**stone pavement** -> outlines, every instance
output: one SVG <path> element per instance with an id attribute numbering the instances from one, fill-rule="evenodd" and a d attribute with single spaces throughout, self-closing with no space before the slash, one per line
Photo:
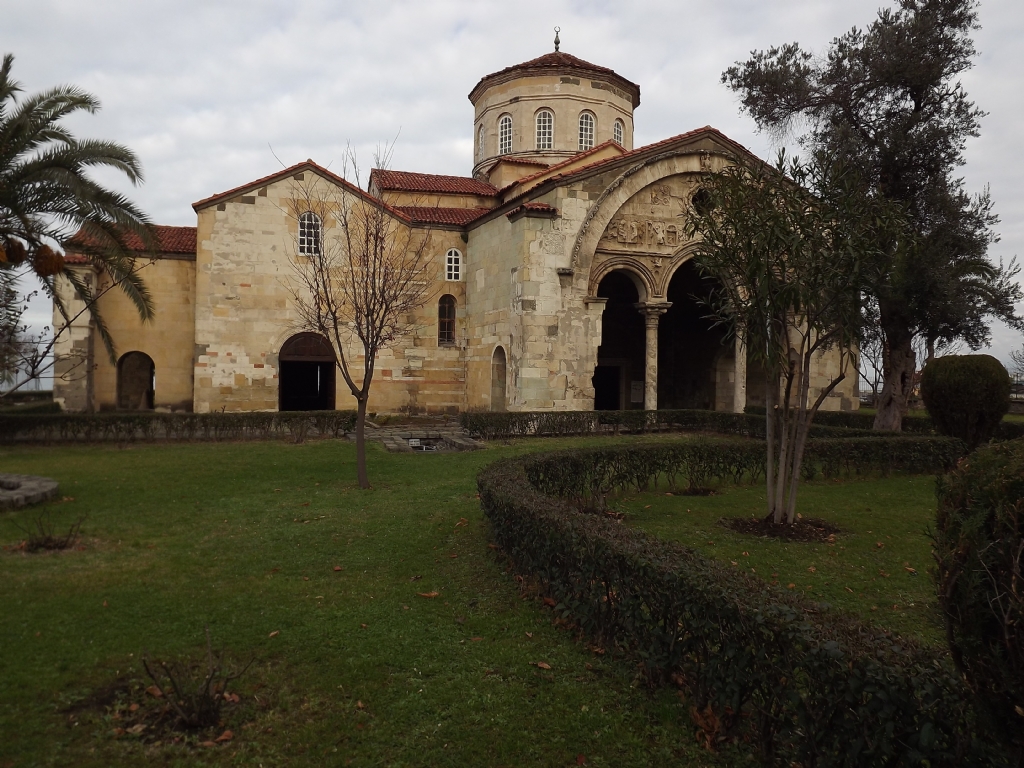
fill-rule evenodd
<path id="1" fill-rule="evenodd" d="M 58 489 L 58 482 L 49 478 L 35 476 L 0 473 L 0 509 L 13 509 L 46 501 L 56 496 Z"/>
<path id="2" fill-rule="evenodd" d="M 367 421 L 366 439 L 382 442 L 389 452 L 412 452 L 461 451 L 482 449 L 485 444 L 470 437 L 469 433 L 456 424 L 436 424 L 420 426 L 414 425 L 376 426 Z M 356 439 L 353 431 L 346 436 L 351 440 Z"/>

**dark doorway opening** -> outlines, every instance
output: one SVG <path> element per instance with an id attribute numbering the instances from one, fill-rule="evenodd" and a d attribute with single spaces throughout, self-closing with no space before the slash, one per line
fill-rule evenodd
<path id="1" fill-rule="evenodd" d="M 155 366 L 153 360 L 143 352 L 133 351 L 123 355 L 117 363 L 117 405 L 120 410 L 150 410 L 154 409 L 155 383 Z"/>
<path id="2" fill-rule="evenodd" d="M 720 375 L 734 352 L 732 343 L 727 340 L 727 329 L 710 318 L 711 308 L 706 303 L 718 288 L 717 280 L 702 276 L 692 261 L 681 264 L 670 282 L 666 297 L 672 307 L 660 318 L 658 334 L 658 367 L 659 371 L 658 392 L 658 408 L 673 409 L 715 409 L 717 396 Z"/>
<path id="3" fill-rule="evenodd" d="M 302 333 L 287 339 L 279 354 L 279 410 L 284 411 L 335 410 L 336 365 L 333 348 L 325 338 L 315 333 Z"/>
<path id="4" fill-rule="evenodd" d="M 642 397 L 645 368 L 645 328 L 644 319 L 635 306 L 640 300 L 638 289 L 629 275 L 621 271 L 613 271 L 603 278 L 598 287 L 597 296 L 608 299 L 602 317 L 602 342 L 598 350 L 597 363 L 592 381 L 595 389 L 595 410 L 616 410 L 643 407 Z M 634 393 L 639 393 L 641 399 L 637 402 Z"/>

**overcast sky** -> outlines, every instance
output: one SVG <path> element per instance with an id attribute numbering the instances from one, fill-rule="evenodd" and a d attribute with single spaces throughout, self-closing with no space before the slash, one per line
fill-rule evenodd
<path id="1" fill-rule="evenodd" d="M 561 26 L 562 51 L 613 69 L 641 86 L 641 104 L 635 116 L 635 146 L 710 124 L 762 156 L 771 157 L 776 150 L 739 111 L 737 99 L 720 82 L 721 71 L 753 50 L 793 41 L 821 53 L 834 37 L 874 19 L 881 0 L 633 0 L 629 2 L 441 0 L 350 2 L 210 1 L 0 0 L 0 52 L 15 54 L 14 75 L 28 94 L 63 83 L 77 84 L 102 100 L 102 112 L 73 121 L 76 134 L 120 141 L 139 153 L 147 180 L 136 190 L 112 177 L 159 224 L 195 225 L 191 203 L 309 158 L 337 169 L 347 142 L 353 143 L 368 173 L 375 146 L 398 136 L 392 168 L 467 176 L 471 170 L 473 110 L 466 96 L 481 76 L 552 50 L 553 26 Z M 1024 170 L 1018 138 L 1024 115 L 1024 18 L 1020 0 L 983 0 L 975 39 L 981 56 L 962 82 L 971 98 L 987 112 L 980 138 L 969 141 L 963 175 L 972 193 L 989 184 L 1001 222 L 993 257 L 1024 255 Z M 1004 360 L 1023 340 L 1015 331 L 994 327 L 992 352 Z M 32 319 L 38 323 L 49 310 L 36 304 Z"/>

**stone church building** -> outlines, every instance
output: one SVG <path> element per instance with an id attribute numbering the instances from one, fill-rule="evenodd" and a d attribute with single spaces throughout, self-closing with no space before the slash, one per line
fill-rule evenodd
<path id="1" fill-rule="evenodd" d="M 303 331 L 295 308 L 296 262 L 333 233 L 312 213 L 295 216 L 296 190 L 316 181 L 383 204 L 398 226 L 430 237 L 432 286 L 412 330 L 377 357 L 370 411 L 422 413 L 470 410 L 555 410 L 693 408 L 737 411 L 763 400 L 764 379 L 748 364 L 744 348 L 707 319 L 700 297 L 714 288 L 690 262 L 695 245 L 685 237 L 683 219 L 702 172 L 720 167 L 749 151 L 709 126 L 641 147 L 634 147 L 634 112 L 640 103 L 640 87 L 612 70 L 557 51 L 483 77 L 468 96 L 474 108 L 475 159 L 470 176 L 453 176 L 375 169 L 364 192 L 310 160 L 193 203 L 196 227 L 157 227 L 161 251 L 140 272 L 155 301 L 156 319 L 143 325 L 129 301 L 116 289 L 102 296 L 99 307 L 117 347 L 118 362 L 112 365 L 92 325 L 83 319 L 61 338 L 56 354 L 54 397 L 68 410 L 143 409 L 201 412 L 354 407 L 327 341 Z M 844 381 L 824 405 L 825 409 L 856 409 L 855 376 Z M 828 354 L 816 358 L 813 384 L 821 388 L 837 374 L 837 359 Z M 96 286 L 107 278 L 70 248 L 66 260 Z M 361 371 L 360 348 L 352 347 L 350 361 Z"/>

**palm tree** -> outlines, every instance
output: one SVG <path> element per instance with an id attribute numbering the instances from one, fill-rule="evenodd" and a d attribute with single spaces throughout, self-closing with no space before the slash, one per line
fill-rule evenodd
<path id="1" fill-rule="evenodd" d="M 9 273 L 34 271 L 65 321 L 65 329 L 73 318 L 54 284 L 58 274 L 69 280 L 85 304 L 112 359 L 115 354 L 113 342 L 95 306 L 100 292 L 65 264 L 62 251 L 73 238 L 74 251 L 85 255 L 96 269 L 106 273 L 105 286 L 118 286 L 133 303 L 143 321 L 153 318 L 153 302 L 138 274 L 137 253 L 128 247 L 129 239 L 142 242 L 146 251 L 156 250 L 149 218 L 126 197 L 103 187 L 87 175 L 92 168 L 111 168 L 121 172 L 135 185 L 142 181 L 141 164 L 133 152 L 120 144 L 98 140 L 77 140 L 60 121 L 77 112 L 95 113 L 99 108 L 98 99 L 73 86 L 61 86 L 18 100 L 21 85 L 10 78 L 13 56 L 6 54 L 0 67 L 0 268 Z"/>

